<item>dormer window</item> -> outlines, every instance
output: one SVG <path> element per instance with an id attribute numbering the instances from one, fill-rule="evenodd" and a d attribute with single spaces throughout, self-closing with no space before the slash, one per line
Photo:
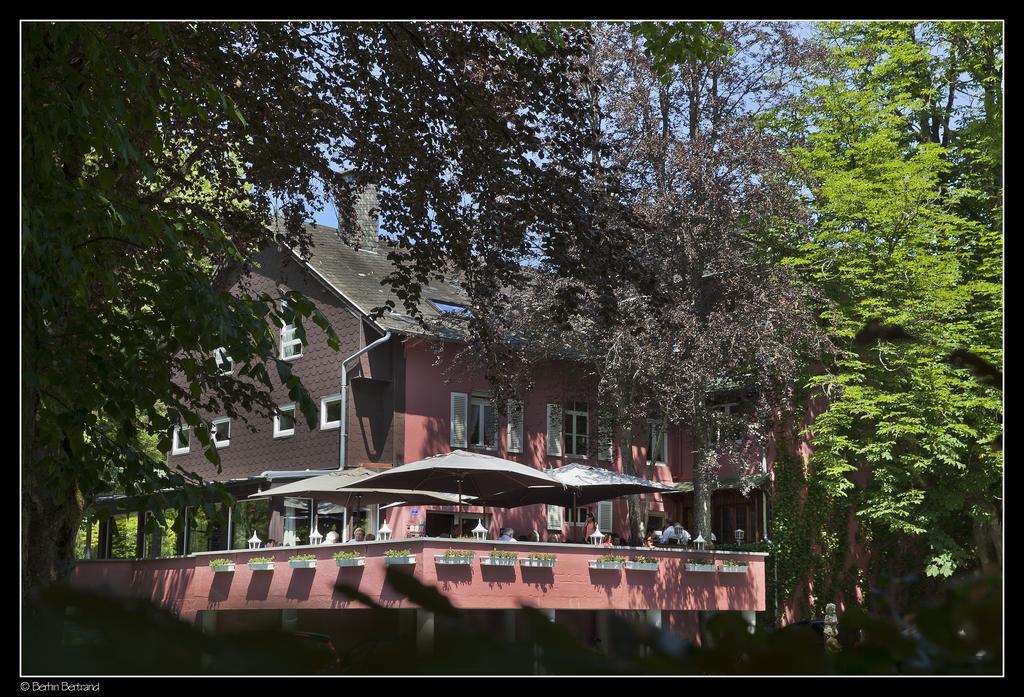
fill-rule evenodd
<path id="1" fill-rule="evenodd" d="M 447 315 L 471 316 L 472 312 L 467 306 L 453 302 L 434 299 L 430 299 L 431 304 L 440 312 Z"/>

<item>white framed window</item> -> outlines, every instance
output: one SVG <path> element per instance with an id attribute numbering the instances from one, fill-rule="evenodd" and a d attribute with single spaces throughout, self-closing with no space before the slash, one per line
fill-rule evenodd
<path id="1" fill-rule="evenodd" d="M 564 412 L 564 429 L 565 451 L 567 456 L 582 457 L 588 457 L 589 427 L 589 422 L 587 406 L 586 402 L 569 402 Z"/>
<path id="2" fill-rule="evenodd" d="M 647 518 L 646 527 L 646 531 L 651 532 L 651 531 L 660 536 L 667 524 L 664 512 L 660 511 L 656 512 L 649 512 Z"/>
<path id="3" fill-rule="evenodd" d="M 335 394 L 327 396 L 321 398 L 320 421 L 320 429 L 325 430 L 336 429 L 340 427 L 341 421 L 341 394 Z"/>
<path id="4" fill-rule="evenodd" d="M 577 507 L 576 509 L 570 508 L 565 508 L 564 512 L 566 519 L 565 521 L 568 526 L 575 527 L 580 527 L 585 525 L 587 516 L 590 512 L 589 507 Z"/>
<path id="5" fill-rule="evenodd" d="M 216 419 L 211 422 L 211 434 L 216 448 L 222 448 L 230 445 L 230 418 L 225 417 Z"/>
<path id="6" fill-rule="evenodd" d="M 712 405 L 711 410 L 718 417 L 715 426 L 715 435 L 716 443 L 720 443 L 724 437 L 732 437 L 736 444 L 742 444 L 742 439 L 737 432 L 737 425 L 734 417 L 740 404 L 736 402 L 731 402 Z"/>
<path id="7" fill-rule="evenodd" d="M 469 420 L 469 446 L 490 450 L 496 450 L 498 441 L 498 422 L 495 407 L 489 398 L 481 396 L 473 396 L 470 403 Z"/>
<path id="8" fill-rule="evenodd" d="M 668 433 L 667 429 L 660 432 L 660 438 L 658 432 L 661 428 L 661 422 L 656 420 L 650 419 L 648 425 L 647 461 L 649 465 L 656 465 L 667 466 L 668 458 L 667 452 L 668 448 Z"/>
<path id="9" fill-rule="evenodd" d="M 274 417 L 274 438 L 280 438 L 293 436 L 295 432 L 295 404 L 279 405 L 278 412 Z"/>
<path id="10" fill-rule="evenodd" d="M 303 348 L 301 339 L 298 338 L 295 324 L 286 324 L 281 328 L 280 343 L 280 356 L 282 359 L 289 360 L 301 357 Z M 287 304 L 282 301 L 282 310 L 287 309 Z"/>
<path id="11" fill-rule="evenodd" d="M 172 443 L 172 455 L 187 454 L 190 450 L 190 428 L 186 426 L 176 426 L 174 429 Z"/>
<path id="12" fill-rule="evenodd" d="M 231 375 L 234 367 L 232 358 L 227 355 L 226 348 L 222 347 L 214 350 L 214 356 L 217 367 L 219 371 L 220 375 Z"/>
<path id="13" fill-rule="evenodd" d="M 509 453 L 523 453 L 524 431 L 523 403 L 517 400 L 508 400 L 508 408 L 507 449 Z"/>

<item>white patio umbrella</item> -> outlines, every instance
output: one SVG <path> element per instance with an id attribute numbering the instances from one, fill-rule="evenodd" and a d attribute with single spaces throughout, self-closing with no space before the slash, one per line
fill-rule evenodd
<path id="1" fill-rule="evenodd" d="M 570 507 L 574 510 L 578 506 L 632 494 L 672 492 L 676 491 L 674 487 L 638 477 L 602 468 L 573 463 L 562 467 L 544 471 L 547 475 L 563 484 L 565 488 L 561 489 L 534 486 L 523 489 L 512 490 L 484 498 L 474 504 L 509 508 L 542 503 Z"/>
<path id="2" fill-rule="evenodd" d="M 377 472 L 364 468 L 354 468 L 299 480 L 250 495 L 248 498 L 267 498 L 278 496 L 313 498 L 320 502 L 328 502 L 350 509 L 359 510 L 362 506 L 407 503 L 411 505 L 424 505 L 428 504 L 453 505 L 458 502 L 458 497 L 452 494 L 432 491 L 413 491 L 397 489 L 363 488 L 362 483 Z"/>
<path id="3" fill-rule="evenodd" d="M 457 494 L 460 511 L 465 497 L 470 496 L 480 499 L 505 492 L 536 486 L 543 486 L 564 489 L 564 485 L 543 472 L 515 462 L 491 456 L 459 450 L 455 450 L 388 470 L 359 481 L 358 488 L 394 488 L 418 491 L 424 490 Z M 475 500 L 472 505 L 482 505 Z"/>

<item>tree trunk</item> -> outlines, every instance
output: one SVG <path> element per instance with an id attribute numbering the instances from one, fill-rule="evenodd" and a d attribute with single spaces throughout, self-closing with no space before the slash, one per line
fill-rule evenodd
<path id="1" fill-rule="evenodd" d="M 619 447 L 624 473 L 633 476 L 638 476 L 633 458 L 632 439 L 632 430 L 631 426 L 622 427 L 620 418 L 619 439 Z M 626 496 L 628 521 L 630 530 L 629 535 L 635 541 L 642 536 L 641 529 L 641 520 L 640 499 L 639 495 Z"/>
<path id="2" fill-rule="evenodd" d="M 699 417 L 694 422 L 693 432 L 694 446 L 693 480 L 694 488 L 694 531 L 690 531 L 694 538 L 701 534 L 705 541 L 710 542 L 712 529 L 712 496 L 716 487 L 717 475 L 717 458 L 714 448 L 710 445 L 705 421 Z"/>

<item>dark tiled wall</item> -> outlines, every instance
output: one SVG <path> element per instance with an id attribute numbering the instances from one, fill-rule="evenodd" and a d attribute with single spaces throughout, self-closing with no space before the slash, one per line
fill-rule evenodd
<path id="1" fill-rule="evenodd" d="M 340 339 L 340 351 L 335 351 L 327 346 L 325 333 L 311 322 L 304 322 L 307 340 L 302 357 L 293 361 L 294 373 L 299 376 L 318 406 L 321 396 L 340 393 L 340 367 L 342 359 L 380 336 L 299 263 L 273 250 L 260 255 L 261 266 L 246 282 L 253 293 L 266 292 L 276 297 L 278 287 L 299 291 L 314 302 L 328 319 Z M 168 456 L 171 467 L 180 465 L 209 479 L 222 480 L 252 476 L 267 470 L 333 469 L 339 466 L 340 429 L 320 431 L 318 422 L 311 430 L 302 416 L 298 413 L 294 436 L 275 440 L 272 420 L 250 414 L 248 426 L 256 428 L 254 433 L 239 419 L 232 419 L 230 446 L 219 449 L 222 467 L 220 474 L 206 459 L 197 438 L 192 437 L 190 454 Z M 395 358 L 394 349 L 386 344 L 349 366 L 350 391 L 349 410 L 349 466 L 380 462 L 393 464 L 393 366 Z M 275 367 L 267 366 L 275 385 L 272 395 L 278 404 L 291 403 L 287 390 L 277 382 Z M 211 413 L 210 419 L 223 415 Z"/>

